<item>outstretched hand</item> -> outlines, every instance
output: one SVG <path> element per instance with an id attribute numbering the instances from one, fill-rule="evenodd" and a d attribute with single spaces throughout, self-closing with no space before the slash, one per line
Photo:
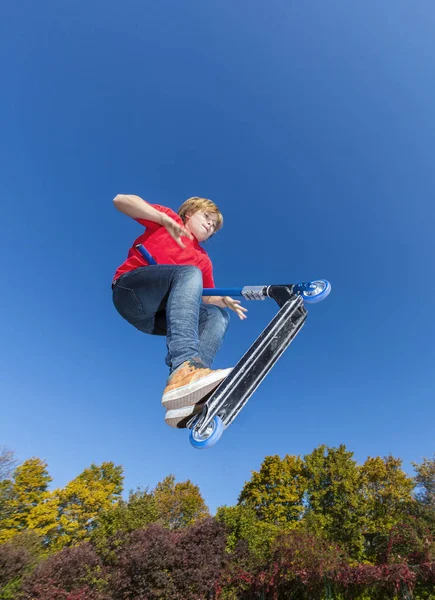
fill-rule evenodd
<path id="1" fill-rule="evenodd" d="M 246 312 L 249 312 L 246 308 L 242 306 L 240 301 L 232 298 L 228 296 L 223 296 L 222 299 L 224 305 L 235 312 L 240 319 L 243 320 L 247 318 Z"/>
<path id="2" fill-rule="evenodd" d="M 168 215 L 164 215 L 164 217 L 162 220 L 162 224 L 168 232 L 172 239 L 182 248 L 186 248 L 182 241 L 180 237 L 187 237 L 193 240 L 193 236 L 189 230 L 179 224 Z"/>

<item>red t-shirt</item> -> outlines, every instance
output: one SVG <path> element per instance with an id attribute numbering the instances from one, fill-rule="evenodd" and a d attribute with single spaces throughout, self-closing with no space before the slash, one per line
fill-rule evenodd
<path id="1" fill-rule="evenodd" d="M 213 269 L 211 261 L 207 253 L 199 244 L 195 237 L 191 239 L 185 236 L 181 238 L 185 248 L 181 248 L 169 234 L 165 228 L 157 223 L 142 219 L 134 219 L 146 228 L 144 233 L 137 238 L 129 250 L 127 259 L 118 268 L 114 276 L 114 281 L 125 273 L 149 264 L 135 247 L 138 244 L 143 244 L 148 251 L 155 259 L 158 264 L 190 265 L 197 266 L 203 273 L 203 288 L 214 288 Z M 184 225 L 179 215 L 169 208 L 158 205 L 152 205 L 155 209 L 168 215 L 178 223 Z"/>

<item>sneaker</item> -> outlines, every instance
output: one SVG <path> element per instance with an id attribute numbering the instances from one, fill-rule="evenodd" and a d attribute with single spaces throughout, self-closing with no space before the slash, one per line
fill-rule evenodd
<path id="1" fill-rule="evenodd" d="M 212 393 L 211 391 L 206 397 L 196 404 L 180 408 L 172 409 L 167 409 L 165 416 L 165 421 L 168 426 L 175 428 L 186 428 L 188 422 L 191 418 L 193 416 L 200 413 L 203 407 L 206 400 Z"/>
<path id="2" fill-rule="evenodd" d="M 177 409 L 194 406 L 201 400 L 211 391 L 213 390 L 228 376 L 232 369 L 228 369 L 212 370 L 205 367 L 199 360 L 191 359 L 181 364 L 173 373 L 168 380 L 163 394 L 162 401 L 163 406 L 167 409 Z"/>

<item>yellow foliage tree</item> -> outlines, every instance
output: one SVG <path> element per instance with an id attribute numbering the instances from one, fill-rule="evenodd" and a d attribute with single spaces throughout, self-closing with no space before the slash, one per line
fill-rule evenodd
<path id="1" fill-rule="evenodd" d="M 43 537 L 51 548 L 58 549 L 89 540 L 97 522 L 98 516 L 119 500 L 122 490 L 122 484 L 123 478 L 122 467 L 116 466 L 111 462 L 107 462 L 99 466 L 93 464 L 63 488 L 55 490 L 45 498 L 43 502 L 36 506 L 31 513 L 29 519 L 29 526 Z"/>
<path id="2" fill-rule="evenodd" d="M 1 491 L 7 495 L 3 503 L 7 505 L 7 510 L 2 511 L 4 517 L 0 521 L 0 543 L 4 542 L 16 535 L 16 534 L 29 528 L 29 520 L 32 510 L 42 502 L 48 495 L 47 488 L 52 479 L 48 473 L 47 468 L 47 464 L 39 458 L 30 458 L 15 469 L 11 480 L 2 482 Z"/>

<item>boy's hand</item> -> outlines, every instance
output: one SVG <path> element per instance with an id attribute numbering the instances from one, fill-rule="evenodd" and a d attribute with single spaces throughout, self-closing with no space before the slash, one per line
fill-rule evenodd
<path id="1" fill-rule="evenodd" d="M 161 225 L 164 226 L 172 238 L 181 248 L 185 248 L 185 246 L 181 240 L 181 237 L 190 237 L 188 238 L 193 239 L 191 232 L 184 227 L 180 225 L 169 216 L 170 215 L 162 214 Z"/>
<path id="2" fill-rule="evenodd" d="M 223 296 L 222 301 L 225 306 L 234 311 L 241 320 L 243 320 L 247 318 L 246 312 L 248 312 L 246 308 L 242 306 L 240 301 L 232 298 L 228 296 Z"/>

